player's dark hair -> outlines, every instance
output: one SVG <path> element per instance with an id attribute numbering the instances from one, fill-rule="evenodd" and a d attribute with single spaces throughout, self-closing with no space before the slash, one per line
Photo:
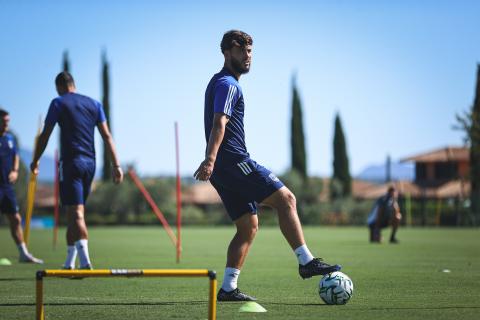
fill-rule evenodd
<path id="1" fill-rule="evenodd" d="M 65 71 L 63 71 L 57 75 L 55 79 L 55 83 L 57 87 L 66 88 L 71 85 L 75 85 L 75 83 L 73 77 L 69 72 Z"/>
<path id="2" fill-rule="evenodd" d="M 253 40 L 251 36 L 244 32 L 239 30 L 230 30 L 224 34 L 220 46 L 223 54 L 226 50 L 230 50 L 232 47 L 237 46 L 244 47 L 248 45 L 252 45 L 253 44 Z"/>
<path id="3" fill-rule="evenodd" d="M 10 114 L 5 110 L 1 108 L 0 109 L 0 118 L 2 118 L 8 115 Z"/>
<path id="4" fill-rule="evenodd" d="M 390 193 L 394 192 L 395 191 L 395 187 L 393 186 L 391 186 L 389 187 L 387 192 Z"/>

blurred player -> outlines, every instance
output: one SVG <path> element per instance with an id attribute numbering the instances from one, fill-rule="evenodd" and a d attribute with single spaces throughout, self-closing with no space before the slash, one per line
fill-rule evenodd
<path id="1" fill-rule="evenodd" d="M 394 187 L 389 187 L 387 193 L 377 200 L 371 213 L 370 214 L 367 222 L 369 227 L 370 235 L 370 242 L 381 242 L 381 229 L 390 226 L 392 227 L 390 243 L 398 243 L 398 239 L 396 237 L 396 233 L 400 224 L 401 218 L 402 217 L 397 200 L 397 193 Z"/>
<path id="2" fill-rule="evenodd" d="M 38 139 L 38 145 L 30 168 L 33 173 L 37 174 L 39 161 L 48 143 L 49 138 L 56 123 L 58 123 L 61 131 L 61 156 L 59 166 L 60 194 L 61 202 L 66 209 L 68 223 L 66 236 L 68 245 L 67 258 L 64 265 L 64 269 L 74 269 L 77 252 L 80 260 L 80 269 L 92 269 L 88 246 L 88 232 L 84 217 L 84 206 L 90 191 L 91 184 L 95 173 L 95 160 L 94 129 L 97 127 L 112 157 L 113 179 L 115 183 L 120 183 L 123 178 L 123 174 L 102 106 L 99 102 L 83 95 L 77 94 L 74 80 L 70 73 L 64 71 L 56 76 L 55 83 L 59 97 L 52 100 L 47 115 L 44 128 Z"/>
<path id="3" fill-rule="evenodd" d="M 19 261 L 27 263 L 36 263 L 43 264 L 42 260 L 36 258 L 28 252 L 24 241 L 21 223 L 22 219 L 18 207 L 13 185 L 17 181 L 20 162 L 17 148 L 14 137 L 8 131 L 10 117 L 7 111 L 0 109 L 0 197 L 0 209 L 1 213 L 6 215 L 8 219 L 12 237 L 17 245 L 19 252 Z"/>

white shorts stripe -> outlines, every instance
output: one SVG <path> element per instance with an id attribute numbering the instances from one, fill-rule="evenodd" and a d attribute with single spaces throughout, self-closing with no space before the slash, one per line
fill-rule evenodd
<path id="1" fill-rule="evenodd" d="M 249 174 L 245 171 L 245 169 L 242 165 L 242 163 L 238 163 L 237 165 L 245 175 Z"/>
<path id="2" fill-rule="evenodd" d="M 242 162 L 237 164 L 242 170 L 242 172 L 246 175 L 250 174 L 252 171 L 252 170 L 246 162 Z"/>

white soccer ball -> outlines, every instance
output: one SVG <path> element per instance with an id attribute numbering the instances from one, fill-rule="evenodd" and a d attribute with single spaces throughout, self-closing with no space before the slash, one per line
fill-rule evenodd
<path id="1" fill-rule="evenodd" d="M 339 305 L 346 304 L 353 295 L 353 283 L 351 279 L 345 274 L 337 271 L 326 275 L 320 280 L 319 287 L 319 294 L 321 298 L 326 304 L 333 305 Z"/>

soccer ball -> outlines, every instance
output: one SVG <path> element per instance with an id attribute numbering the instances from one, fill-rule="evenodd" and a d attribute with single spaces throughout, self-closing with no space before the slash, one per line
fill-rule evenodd
<path id="1" fill-rule="evenodd" d="M 346 304 L 349 300 L 353 294 L 353 283 L 351 279 L 345 274 L 337 271 L 326 275 L 320 280 L 319 287 L 319 294 L 321 298 L 326 304 L 333 305 L 339 305 Z"/>

